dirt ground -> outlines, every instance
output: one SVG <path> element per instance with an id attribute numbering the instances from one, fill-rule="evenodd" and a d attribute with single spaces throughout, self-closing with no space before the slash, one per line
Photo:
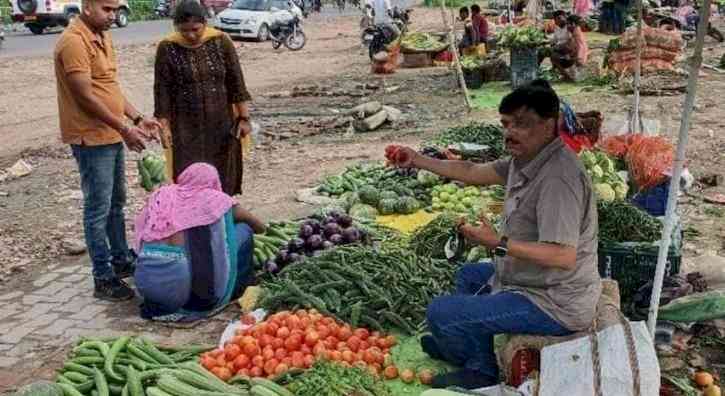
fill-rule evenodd
<path id="1" fill-rule="evenodd" d="M 353 161 L 382 158 L 382 147 L 391 142 L 417 145 L 422 138 L 446 127 L 472 119 L 496 121 L 496 113 L 492 109 L 466 113 L 452 73 L 446 68 L 400 70 L 392 76 L 371 76 L 367 57 L 360 47 L 356 18 L 315 19 L 307 21 L 308 44 L 302 52 L 274 51 L 269 44 L 240 42 L 239 54 L 254 101 L 252 113 L 265 133 L 265 139 L 245 162 L 244 193 L 240 200 L 263 217 L 272 220 L 301 216 L 313 208 L 295 201 L 295 190 L 313 186 L 322 176 L 336 172 Z M 68 256 L 66 246 L 82 238 L 81 199 L 78 172 L 67 147 L 58 141 L 56 96 L 51 57 L 7 59 L 0 64 L 0 131 L 0 169 L 12 165 L 20 156 L 35 167 L 31 175 L 0 184 L 0 292 L 21 288 L 49 264 L 78 262 L 78 256 Z M 687 154 L 689 168 L 695 177 L 713 174 L 725 175 L 725 116 L 722 106 L 725 89 L 725 75 L 706 70 L 701 76 Z M 688 231 L 683 251 L 685 262 L 710 251 L 725 254 L 725 208 L 703 203 L 703 187 L 698 184 L 680 199 L 683 227 Z M 153 60 L 155 43 L 117 48 L 123 86 L 131 101 L 147 114 L 152 113 Z M 403 109 L 406 118 L 394 127 L 367 134 L 346 134 L 348 125 L 341 122 L 341 114 L 354 105 L 372 99 Z M 600 110 L 609 122 L 626 114 L 632 98 L 611 90 L 591 89 L 567 98 L 577 111 Z M 660 120 L 663 133 L 675 142 L 684 95 L 643 97 L 643 117 Z M 147 194 L 137 186 L 136 154 L 128 155 L 128 225 Z M 438 30 L 442 29 L 439 10 L 415 9 L 413 29 Z M 207 324 L 193 336 L 194 341 L 218 332 L 226 317 Z M 705 55 L 706 63 L 715 64 L 725 49 L 710 42 Z M 122 327 L 128 331 L 165 332 L 137 320 Z M 57 362 L 66 346 L 51 343 L 43 355 Z M 18 378 L 47 377 L 55 366 L 51 363 Z M 119 316 L 137 315 L 130 309 L 118 311 Z M 12 371 L 19 375 L 24 367 Z"/>

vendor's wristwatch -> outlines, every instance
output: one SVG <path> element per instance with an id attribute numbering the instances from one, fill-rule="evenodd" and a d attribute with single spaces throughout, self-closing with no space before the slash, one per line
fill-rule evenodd
<path id="1" fill-rule="evenodd" d="M 500 241 L 499 243 L 494 250 L 494 254 L 498 257 L 505 257 L 508 253 L 508 237 L 504 236 L 503 236 Z"/>

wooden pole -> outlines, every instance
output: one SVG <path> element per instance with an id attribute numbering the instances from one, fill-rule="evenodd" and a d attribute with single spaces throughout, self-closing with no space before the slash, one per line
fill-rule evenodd
<path id="1" fill-rule="evenodd" d="M 658 310 L 667 258 L 671 241 L 671 237 L 674 226 L 674 214 L 676 209 L 681 177 L 684 165 L 686 150 L 689 134 L 690 121 L 697 90 L 697 83 L 702 62 L 702 55 L 705 37 L 709 24 L 711 0 L 704 0 L 700 14 L 700 18 L 694 52 L 691 62 L 688 81 L 687 94 L 684 102 L 678 141 L 674 162 L 674 169 L 670 184 L 665 218 L 654 281 L 650 304 L 648 319 L 648 327 L 650 334 L 653 339 L 655 334 Z"/>
<path id="2" fill-rule="evenodd" d="M 455 24 L 449 24 L 448 19 L 446 15 L 445 0 L 441 0 L 441 13 L 445 29 L 448 31 L 449 51 L 452 53 L 458 79 L 464 98 L 464 102 L 469 113 L 472 109 L 472 105 L 463 73 L 459 55 L 455 40 L 454 28 Z M 452 18 L 456 18 L 451 14 Z"/>
<path id="3" fill-rule="evenodd" d="M 637 3 L 638 10 L 637 33 L 635 68 L 635 72 L 633 84 L 634 86 L 634 93 L 633 114 L 630 121 L 629 130 L 632 133 L 642 132 L 641 127 L 642 124 L 640 112 L 640 106 L 641 64 L 643 33 L 642 35 L 643 13 L 643 0 L 638 0 Z"/>

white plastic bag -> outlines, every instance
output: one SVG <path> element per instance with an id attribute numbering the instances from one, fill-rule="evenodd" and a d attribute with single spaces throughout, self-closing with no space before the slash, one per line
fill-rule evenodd
<path id="1" fill-rule="evenodd" d="M 594 384 L 594 371 L 590 336 L 577 339 L 543 348 L 541 352 L 541 371 L 539 396 L 552 396 L 571 395 L 584 396 L 595 395 Z M 598 332 L 598 343 L 601 378 L 601 395 L 633 396 L 633 379 L 625 333 L 621 323 Z M 660 369 L 654 346 L 644 322 L 629 323 L 632 332 L 639 369 L 640 396 L 658 396 L 660 387 Z"/>
<path id="2" fill-rule="evenodd" d="M 220 338 L 219 343 L 219 348 L 223 348 L 225 344 L 229 341 L 234 337 L 237 330 L 245 330 L 253 325 L 246 325 L 241 323 L 238 319 L 237 321 L 230 322 L 223 332 Z M 257 309 L 249 314 L 254 317 L 257 323 L 261 322 L 266 317 L 267 313 L 264 309 Z"/>

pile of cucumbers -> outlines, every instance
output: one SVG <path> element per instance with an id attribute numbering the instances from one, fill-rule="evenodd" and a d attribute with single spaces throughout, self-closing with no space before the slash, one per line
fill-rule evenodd
<path id="1" fill-rule="evenodd" d="M 299 222 L 284 221 L 286 222 L 272 222 L 267 225 L 267 230 L 265 234 L 259 234 L 254 236 L 254 251 L 255 267 L 261 268 L 264 263 L 275 258 L 282 247 L 286 245 L 290 240 L 297 237 L 299 230 Z"/>

